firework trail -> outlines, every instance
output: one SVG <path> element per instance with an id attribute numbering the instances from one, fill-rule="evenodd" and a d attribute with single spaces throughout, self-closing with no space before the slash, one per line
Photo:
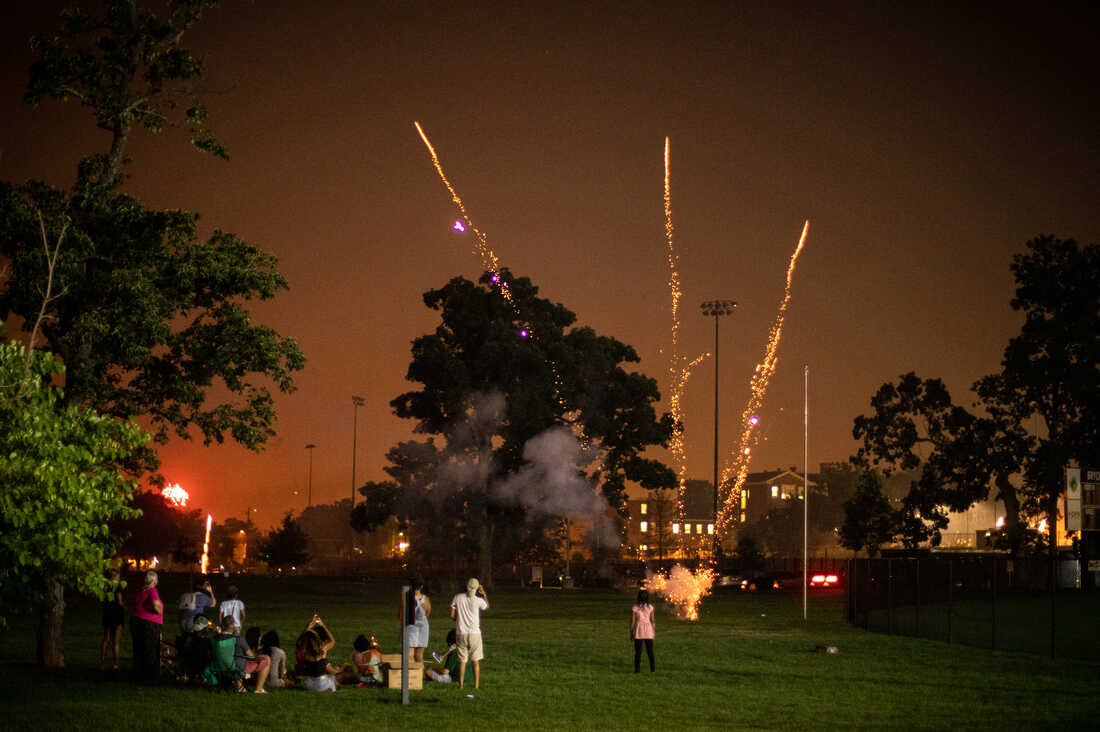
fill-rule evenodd
<path id="1" fill-rule="evenodd" d="M 698 619 L 698 608 L 702 598 L 708 594 L 716 577 L 716 572 L 709 568 L 701 569 L 695 573 L 676 563 L 667 575 L 647 572 L 646 588 L 660 595 L 668 602 L 676 606 L 679 618 L 694 621 Z"/>
<path id="2" fill-rule="evenodd" d="M 738 449 L 731 463 L 724 467 L 720 481 L 722 497 L 717 530 L 723 533 L 738 510 L 741 490 L 747 477 L 751 456 L 751 449 L 755 442 L 755 431 L 758 421 L 754 416 L 761 406 L 771 378 L 778 365 L 778 349 L 787 308 L 790 300 L 793 274 L 808 233 L 809 223 L 807 219 L 788 267 L 785 289 L 765 350 L 763 361 L 757 365 L 750 382 L 750 396 L 742 415 L 742 431 Z M 735 482 L 730 486 L 730 479 L 736 474 Z"/>
<path id="3" fill-rule="evenodd" d="M 678 338 L 680 324 L 679 305 L 682 293 L 677 265 L 678 257 L 674 245 L 674 231 L 671 204 L 670 138 L 666 135 L 664 150 L 664 198 L 665 232 L 669 273 L 668 284 L 671 296 L 671 311 L 672 315 L 671 334 L 672 349 L 669 370 L 671 382 L 670 413 L 676 425 L 670 440 L 669 446 L 677 466 L 678 481 L 677 502 L 677 514 L 682 521 L 684 514 L 684 496 L 687 472 L 687 465 L 682 425 L 682 399 L 684 390 L 694 368 L 710 354 L 701 355 L 689 362 L 679 353 Z"/>
<path id="4" fill-rule="evenodd" d="M 480 257 L 484 269 L 490 271 L 496 278 L 494 282 L 499 281 L 500 275 L 500 266 L 498 258 L 488 245 L 486 235 L 478 229 L 469 216 L 462 200 L 450 182 L 445 173 L 435 149 L 418 121 L 414 121 L 414 126 L 429 152 L 433 164 L 442 182 L 448 190 L 462 217 L 462 222 L 456 222 L 454 229 L 461 232 L 469 231 L 474 234 L 474 253 Z M 500 289 L 504 297 L 515 309 L 516 305 L 508 288 L 506 282 L 500 281 Z"/>

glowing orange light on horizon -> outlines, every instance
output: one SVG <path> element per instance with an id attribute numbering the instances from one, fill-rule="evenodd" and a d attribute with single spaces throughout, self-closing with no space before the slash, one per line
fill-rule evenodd
<path id="1" fill-rule="evenodd" d="M 169 484 L 161 491 L 161 495 L 165 497 L 174 507 L 185 507 L 190 497 L 188 492 L 178 484 Z"/>

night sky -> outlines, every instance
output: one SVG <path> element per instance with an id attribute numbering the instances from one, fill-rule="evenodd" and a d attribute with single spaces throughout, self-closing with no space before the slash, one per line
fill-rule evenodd
<path id="1" fill-rule="evenodd" d="M 1012 309 L 1011 256 L 1038 233 L 1100 241 L 1100 106 L 1097 102 L 1096 16 L 1083 9 L 1018 11 L 934 3 L 895 4 L 721 3 L 556 3 L 522 9 L 514 3 L 227 2 L 187 36 L 208 65 L 203 92 L 214 130 L 231 153 L 228 164 L 193 151 L 180 130 L 134 135 L 127 189 L 153 206 L 198 210 L 206 230 L 225 228 L 277 255 L 292 290 L 254 309 L 256 318 L 297 339 L 310 361 L 294 394 L 277 398 L 279 434 L 262 453 L 176 441 L 162 451 L 164 474 L 219 520 L 259 507 L 253 518 L 263 527 L 306 505 L 308 443 L 314 443 L 313 501 L 328 502 L 351 495 L 353 393 L 360 396 L 357 478 L 381 480 L 384 451 L 410 434 L 411 423 L 393 417 L 387 403 L 413 386 L 404 380 L 411 341 L 437 325 L 420 296 L 458 274 L 475 280 L 481 269 L 470 239 L 450 230 L 457 214 L 412 123 L 421 122 L 466 206 L 504 265 L 577 313 L 578 323 L 636 346 L 645 372 L 667 393 L 671 320 L 662 195 L 664 136 L 671 137 L 673 214 L 682 287 L 681 352 L 690 357 L 713 349 L 713 321 L 699 314 L 699 302 L 718 297 L 740 302 L 720 331 L 721 456 L 735 448 L 739 418 L 782 293 L 787 264 L 805 219 L 812 223 L 798 264 L 776 372 L 764 405 L 753 470 L 802 465 L 803 364 L 810 368 L 810 464 L 845 459 L 855 451 L 850 426 L 879 385 L 907 371 L 944 378 L 957 400 L 969 404 L 969 384 L 998 367 L 1003 347 L 1021 323 Z M 68 187 L 80 156 L 106 150 L 107 138 L 77 105 L 23 106 L 31 34 L 56 28 L 56 1 L 0 23 L 0 179 L 17 183 L 35 176 Z M 711 477 L 714 365 L 709 359 L 694 373 L 685 396 L 685 424 L 690 477 Z"/>

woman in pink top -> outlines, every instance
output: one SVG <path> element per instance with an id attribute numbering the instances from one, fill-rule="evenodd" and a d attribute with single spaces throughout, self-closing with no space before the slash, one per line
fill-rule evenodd
<path id="1" fill-rule="evenodd" d="M 654 607 L 649 601 L 648 591 L 643 589 L 638 592 L 636 604 L 632 607 L 631 632 L 631 638 L 634 644 L 634 668 L 635 674 L 639 671 L 643 641 L 647 653 L 651 672 L 655 671 L 655 667 L 653 646 L 655 634 L 654 615 Z"/>
<path id="2" fill-rule="evenodd" d="M 134 610 L 131 617 L 131 632 L 133 647 L 133 676 L 136 681 L 155 681 L 159 675 L 161 631 L 163 623 L 163 606 L 156 588 L 158 577 L 156 571 L 149 571 L 145 573 L 144 586 L 137 594 Z"/>

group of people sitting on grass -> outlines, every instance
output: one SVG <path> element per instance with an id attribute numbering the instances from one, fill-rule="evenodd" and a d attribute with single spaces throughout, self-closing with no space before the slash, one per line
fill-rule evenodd
<path id="1" fill-rule="evenodd" d="M 244 693 L 246 680 L 261 695 L 269 688 L 299 686 L 312 691 L 337 691 L 341 685 L 383 686 L 382 654 L 375 636 L 360 634 L 354 640 L 352 661 L 336 667 L 327 656 L 337 642 L 323 620 L 315 613 L 295 643 L 292 669 L 277 632 L 253 626 L 242 634 L 247 611 L 234 586 L 227 588 L 228 597 L 219 604 L 210 583 L 204 580 L 179 598 L 179 633 L 172 644 L 161 639 L 165 608 L 157 591 L 157 572 L 149 571 L 137 595 L 130 625 L 134 644 L 134 677 L 140 681 L 155 681 L 164 671 L 179 682 L 226 686 Z M 117 669 L 124 606 L 118 586 L 103 603 L 104 633 L 101 649 L 101 664 L 105 669 L 113 649 L 113 668 Z M 460 665 L 454 629 L 447 636 L 448 649 L 443 655 L 432 653 L 439 666 L 425 668 L 425 677 L 438 682 L 458 681 Z M 423 647 L 410 648 L 415 662 L 422 659 Z M 417 582 L 418 609 L 427 599 L 420 600 L 422 584 Z M 426 626 L 422 643 L 427 644 Z"/>

